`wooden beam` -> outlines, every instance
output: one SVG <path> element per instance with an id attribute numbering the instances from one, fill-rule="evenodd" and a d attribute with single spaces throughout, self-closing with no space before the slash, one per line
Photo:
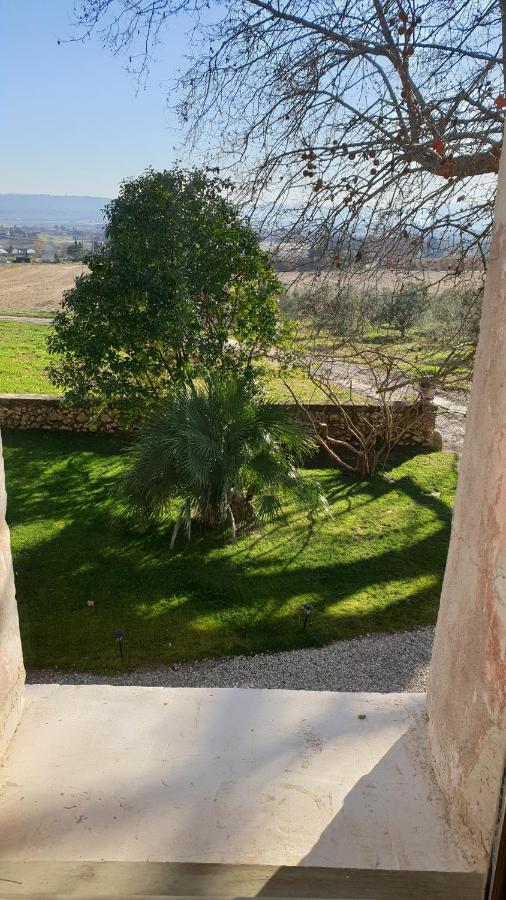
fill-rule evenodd
<path id="1" fill-rule="evenodd" d="M 34 861 L 18 863 L 0 862 L 0 898 L 19 900 L 72 897 L 76 900 L 120 897 L 130 900 L 136 898 L 179 897 L 229 900 L 248 897 L 287 898 L 295 900 L 402 900 L 484 900 L 484 876 L 472 873 L 420 872 L 311 867 L 229 865 L 194 863 L 101 862 L 67 863 Z"/>

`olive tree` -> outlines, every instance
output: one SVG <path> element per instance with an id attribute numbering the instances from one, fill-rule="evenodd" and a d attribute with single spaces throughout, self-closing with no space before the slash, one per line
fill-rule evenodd
<path id="1" fill-rule="evenodd" d="M 393 290 L 384 290 L 376 317 L 378 324 L 387 324 L 398 329 L 401 339 L 405 337 L 407 330 L 412 328 L 421 321 L 422 317 L 428 306 L 428 286 L 424 283 L 408 282 Z"/>

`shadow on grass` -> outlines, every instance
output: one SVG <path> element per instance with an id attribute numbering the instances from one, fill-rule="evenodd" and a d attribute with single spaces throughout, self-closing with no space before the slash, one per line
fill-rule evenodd
<path id="1" fill-rule="evenodd" d="M 69 524 L 47 541 L 15 554 L 20 617 L 26 660 L 32 666 L 57 665 L 70 668 L 114 668 L 119 664 L 111 634 L 120 626 L 126 633 L 127 665 L 166 663 L 216 656 L 314 646 L 375 631 L 400 630 L 434 622 L 444 561 L 440 532 L 413 543 L 409 554 L 403 548 L 344 562 L 333 560 L 309 564 L 294 553 L 292 571 L 279 567 L 279 559 L 265 560 L 201 552 L 202 544 L 170 557 L 165 547 L 151 539 L 151 553 L 136 540 L 121 547 L 113 541 L 101 543 L 86 537 L 79 526 Z M 309 631 L 302 631 L 302 604 L 310 598 L 315 607 Z M 93 599 L 96 607 L 87 608 L 86 600 Z M 362 604 L 352 599 L 363 593 Z"/>
<path id="2" fill-rule="evenodd" d="M 399 332 L 392 332 L 385 334 L 376 334 L 363 337 L 363 344 L 368 345 L 379 346 L 387 344 L 392 344 L 394 341 L 398 344 L 406 342 L 406 339 L 400 336 Z"/>
<path id="3" fill-rule="evenodd" d="M 449 530 L 450 510 L 440 498 L 425 494 L 409 475 L 390 483 L 379 478 L 361 483 L 333 471 L 323 472 L 322 485 L 332 503 L 352 504 L 354 510 L 399 491 L 433 514 L 431 520 L 406 540 L 402 527 L 349 536 L 347 530 L 334 534 L 327 523 L 310 523 L 305 515 L 295 515 L 257 535 L 246 535 L 232 548 L 221 534 L 196 533 L 192 544 L 181 543 L 175 554 L 168 554 L 169 528 L 142 535 L 117 531 L 114 504 L 110 497 L 120 467 L 123 445 L 117 440 L 71 435 L 23 435 L 5 436 L 9 504 L 8 517 L 16 537 L 13 544 L 21 628 L 27 666 L 59 666 L 66 669 L 107 670 L 121 668 L 112 634 L 119 627 L 125 630 L 126 667 L 178 662 L 207 657 L 314 646 L 375 631 L 392 631 L 412 628 L 435 621 Z M 308 631 L 302 630 L 302 605 L 309 600 L 315 607 Z"/>
<path id="4" fill-rule="evenodd" d="M 15 498 L 15 503 L 9 504 L 8 519 L 11 526 L 39 517 L 49 519 L 61 516 L 71 520 L 75 517 L 82 523 L 96 518 L 98 505 L 112 501 L 123 457 L 128 447 L 127 443 L 116 437 L 63 433 L 20 432 L 4 430 L 2 435 L 3 441 L 8 494 Z M 108 460 L 107 472 L 100 471 L 97 478 L 97 462 Z M 17 458 L 15 465 L 9 465 L 15 454 Z"/>

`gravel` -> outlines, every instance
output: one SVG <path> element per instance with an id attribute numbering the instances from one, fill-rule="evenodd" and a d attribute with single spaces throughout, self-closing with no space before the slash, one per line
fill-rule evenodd
<path id="1" fill-rule="evenodd" d="M 135 670 L 109 676 L 75 672 L 60 672 L 56 669 L 28 670 L 27 683 L 94 684 L 170 687 L 225 687 L 362 692 L 425 692 L 434 632 L 433 627 L 424 627 L 415 631 L 390 634 L 375 634 L 347 641 L 339 641 L 324 647 L 249 656 L 241 656 L 201 661 L 191 664 Z"/>
<path id="2" fill-rule="evenodd" d="M 464 441 L 466 422 L 466 415 L 455 411 L 447 411 L 441 407 L 436 418 L 436 429 L 440 431 L 443 439 L 443 450 L 461 455 Z"/>

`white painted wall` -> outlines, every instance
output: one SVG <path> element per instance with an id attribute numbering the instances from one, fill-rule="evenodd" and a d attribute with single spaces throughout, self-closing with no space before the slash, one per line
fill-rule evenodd
<path id="1" fill-rule="evenodd" d="M 506 149 L 503 149 L 495 214 L 494 231 L 482 315 L 479 344 L 467 421 L 464 449 L 460 470 L 449 552 L 445 574 L 430 675 L 428 700 L 429 730 L 434 768 L 454 822 L 465 825 L 485 865 L 490 850 L 506 753 Z"/>
<path id="2" fill-rule="evenodd" d="M 17 609 L 15 597 L 14 575 L 11 556 L 9 531 L 5 519 L 7 499 L 6 495 L 4 473 L 1 436 L 0 437 L 0 760 L 1 760 L 18 724 L 21 714 L 24 679 L 25 675 L 24 671 Z"/>

